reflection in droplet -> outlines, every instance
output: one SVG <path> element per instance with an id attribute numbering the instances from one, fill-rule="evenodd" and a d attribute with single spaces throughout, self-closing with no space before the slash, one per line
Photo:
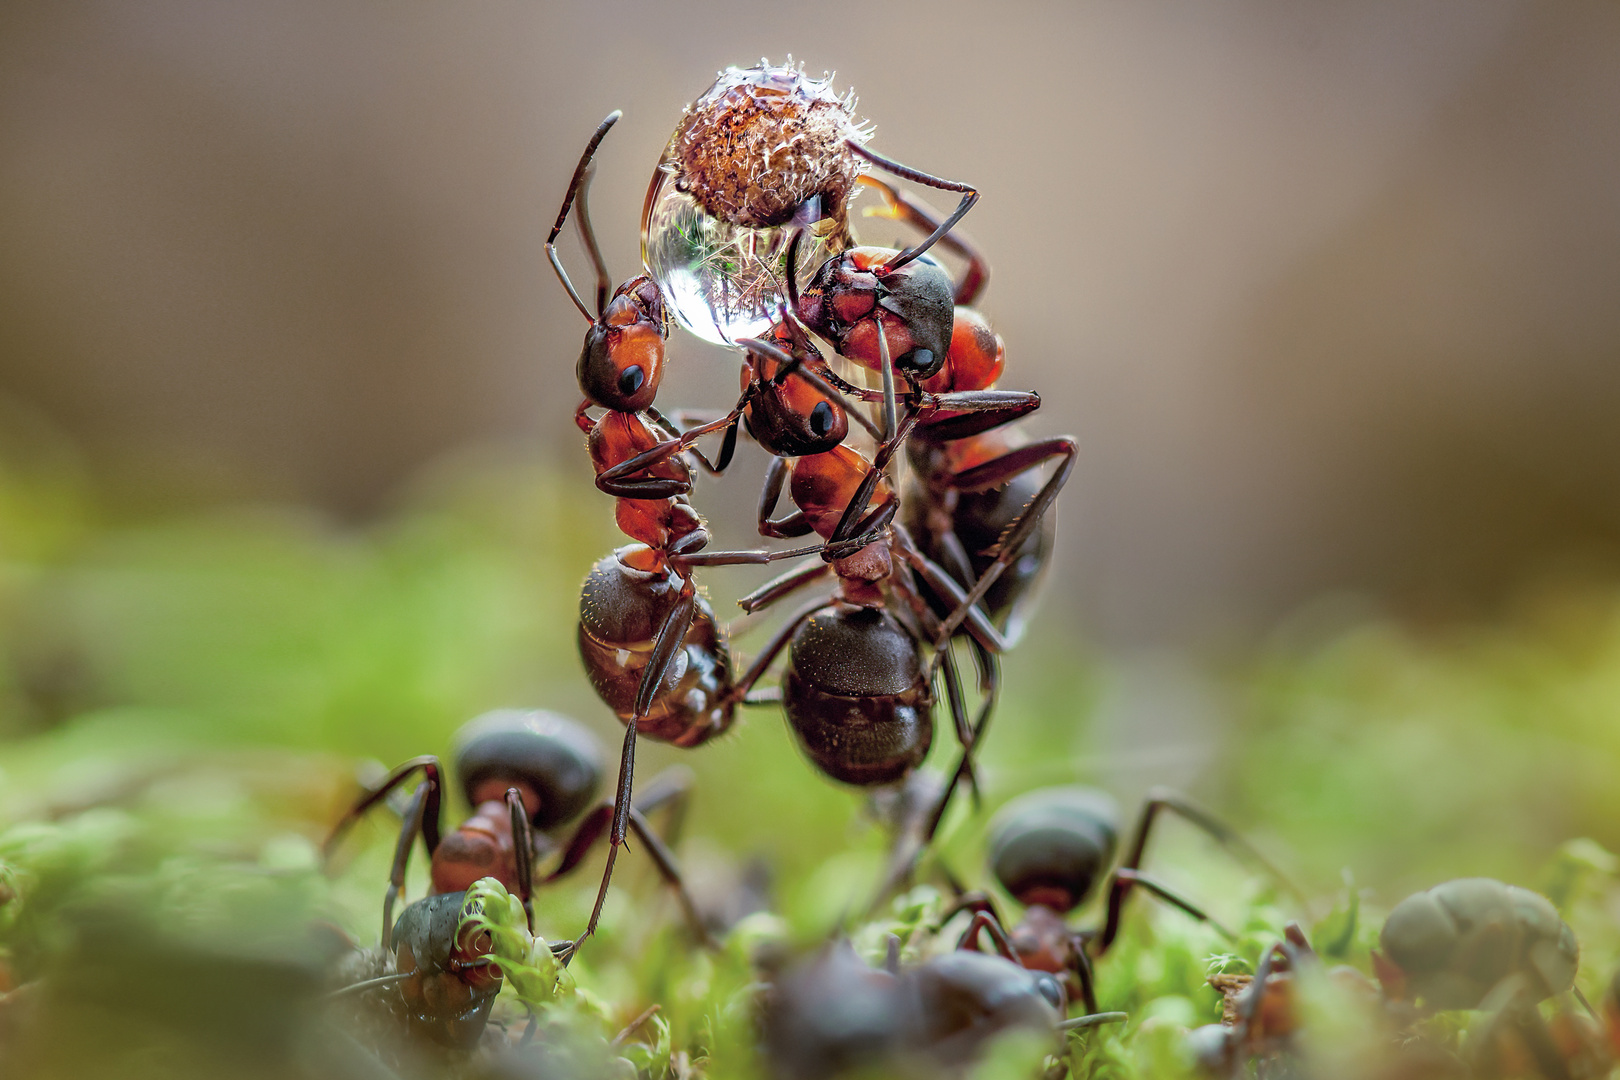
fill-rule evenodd
<path id="1" fill-rule="evenodd" d="M 786 252 L 796 225 L 754 229 L 736 226 L 709 215 L 691 196 L 678 190 L 673 183 L 663 183 L 651 195 L 644 222 L 643 257 L 646 269 L 662 291 L 667 309 L 681 325 L 704 340 L 729 345 L 741 338 L 760 335 L 776 322 L 778 309 L 785 299 Z M 830 223 L 824 221 L 821 228 L 809 228 L 799 249 L 798 281 L 806 283 L 825 260 L 835 253 L 822 234 Z"/>

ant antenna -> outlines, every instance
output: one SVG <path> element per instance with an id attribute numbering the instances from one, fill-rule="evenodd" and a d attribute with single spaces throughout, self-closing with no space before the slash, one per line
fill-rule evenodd
<path id="1" fill-rule="evenodd" d="M 586 173 L 577 195 L 578 210 L 576 224 L 582 241 L 591 259 L 596 272 L 596 308 L 599 318 L 604 309 L 613 286 L 591 222 L 588 207 L 588 194 L 595 172 L 594 164 Z"/>
<path id="2" fill-rule="evenodd" d="M 955 211 L 918 245 L 904 250 L 885 266 L 891 272 L 922 255 L 946 234 L 969 211 L 979 198 L 979 192 L 970 185 L 937 177 L 909 167 L 878 154 L 853 139 L 848 139 L 845 144 L 860 156 L 898 177 L 938 189 L 965 193 Z"/>
<path id="3" fill-rule="evenodd" d="M 614 110 L 600 124 L 589 141 L 574 172 L 564 201 L 545 245 L 547 255 L 560 281 L 580 312 L 592 323 L 597 321 L 581 299 L 561 263 L 555 247 L 555 242 L 567 219 L 570 209 L 586 182 L 592 158 L 600 143 L 610 129 L 622 116 L 621 110 Z M 587 244 L 597 264 L 599 274 L 605 275 L 593 239 Z"/>

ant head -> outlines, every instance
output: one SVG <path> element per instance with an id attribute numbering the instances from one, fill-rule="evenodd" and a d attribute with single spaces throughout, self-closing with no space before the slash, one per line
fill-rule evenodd
<path id="1" fill-rule="evenodd" d="M 999 955 L 961 950 L 939 956 L 906 970 L 901 976 L 914 989 L 911 996 L 913 1037 L 937 1053 L 969 1054 L 979 1043 L 1002 1032 L 1019 1029 L 1055 1036 L 1067 996 L 1050 972 L 1032 972 Z"/>
<path id="2" fill-rule="evenodd" d="M 749 362 L 742 372 L 743 389 L 750 394 L 744 416 L 750 433 L 770 454 L 783 457 L 797 457 L 826 453 L 842 443 L 848 432 L 848 418 L 838 395 L 824 392 L 826 365 L 808 338 L 797 339 L 787 315 L 772 331 L 770 341 L 749 340 L 741 343 L 749 350 Z"/>
<path id="3" fill-rule="evenodd" d="M 500 968 L 486 959 L 494 944 L 487 930 L 463 923 L 467 899 L 462 891 L 429 895 L 405 908 L 390 935 L 396 951 L 396 970 L 407 977 L 400 985 L 400 995 L 412 1025 L 445 1046 L 468 1049 L 480 1038 L 502 979 Z"/>
<path id="4" fill-rule="evenodd" d="M 579 816 L 595 798 L 602 776 L 601 754 L 594 738 L 579 723 L 547 711 L 506 709 L 486 713 L 465 725 L 458 734 L 454 768 L 466 799 L 473 806 L 502 799 L 510 786 L 522 792 L 535 828 L 548 831 Z"/>
<path id="5" fill-rule="evenodd" d="M 993 874 L 1005 890 L 1025 906 L 1038 904 L 1064 913 L 1082 904 L 1113 863 L 1118 837 L 1118 807 L 1111 798 L 1094 789 L 1075 786 L 1035 791 L 1006 805 L 993 823 L 990 859 Z"/>
<path id="6" fill-rule="evenodd" d="M 653 405 L 663 374 L 665 340 L 668 328 L 662 297 L 652 280 L 644 275 L 621 284 L 587 333 L 576 371 L 581 392 L 595 404 L 615 412 L 638 412 Z"/>
<path id="7" fill-rule="evenodd" d="M 841 355 L 875 370 L 882 361 L 877 339 L 881 330 L 897 370 L 922 380 L 933 376 L 942 368 L 950 347 L 954 320 L 953 286 L 947 272 L 933 259 L 917 258 L 890 272 L 885 263 L 899 253 L 885 248 L 856 247 L 830 259 L 820 267 L 800 298 L 798 314 L 811 329 L 834 343 Z"/>

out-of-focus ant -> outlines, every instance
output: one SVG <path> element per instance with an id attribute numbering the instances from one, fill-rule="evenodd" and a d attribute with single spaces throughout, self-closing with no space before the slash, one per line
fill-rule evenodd
<path id="1" fill-rule="evenodd" d="M 1230 976 L 1216 986 L 1223 992 L 1223 1021 L 1190 1031 L 1187 1038 L 1192 1057 L 1205 1072 L 1222 1077 L 1242 1076 L 1245 1064 L 1252 1058 L 1272 1059 L 1288 1052 L 1300 1023 L 1297 980 L 1305 968 L 1315 968 L 1318 957 L 1297 922 L 1287 924 L 1284 938 L 1265 951 L 1253 977 Z M 1212 985 L 1221 977 L 1211 977 Z"/>
<path id="2" fill-rule="evenodd" d="M 383 905 L 382 945 L 385 951 L 408 948 L 413 960 L 400 953 L 401 972 L 427 955 L 436 956 L 434 976 L 471 970 L 467 944 L 440 932 L 448 911 L 459 908 L 461 895 L 480 878 L 493 877 L 522 901 L 533 930 L 532 898 L 536 864 L 560 852 L 560 860 L 538 884 L 554 881 L 575 869 L 611 823 L 612 806 L 595 802 L 601 779 L 601 753 L 592 735 L 570 719 L 542 711 L 498 710 L 471 721 L 459 732 L 453 766 L 456 781 L 473 813 L 452 832 L 444 833 L 441 820 L 446 777 L 438 757 L 429 755 L 406 760 L 359 800 L 337 823 L 323 846 L 327 861 L 349 828 L 419 771 L 423 779 L 406 802 Z M 708 939 L 668 847 L 644 816 L 668 804 L 680 816 L 691 782 L 684 770 L 669 770 L 653 780 L 629 814 L 629 822 L 664 878 L 676 892 L 686 917 L 701 941 Z M 392 910 L 404 886 L 410 853 L 419 835 L 431 859 L 431 895 L 408 906 L 395 923 Z"/>
<path id="3" fill-rule="evenodd" d="M 1143 805 L 1125 858 L 1110 872 L 1118 848 L 1119 813 L 1113 800 L 1096 789 L 1068 786 L 1035 791 L 1008 804 L 992 825 L 990 870 L 1000 886 L 1026 909 L 1023 919 L 1006 932 L 986 893 L 965 893 L 945 915 L 946 919 L 961 911 L 975 912 L 962 941 L 965 947 L 975 947 L 980 931 L 989 933 L 1000 949 L 1005 944 L 1025 967 L 1064 975 L 1071 991 L 1093 1013 L 1097 1009 L 1091 960 L 1107 951 L 1119 933 L 1125 901 L 1139 887 L 1231 938 L 1234 934 L 1206 913 L 1200 906 L 1140 870 L 1154 823 L 1168 810 L 1269 871 L 1286 886 L 1288 880 L 1234 830 L 1174 792 L 1154 788 Z M 1076 930 L 1066 919 L 1102 887 L 1106 899 L 1101 927 Z"/>
<path id="4" fill-rule="evenodd" d="M 1534 892 L 1484 877 L 1451 880 L 1406 898 L 1391 910 L 1380 932 L 1381 949 L 1373 952 L 1374 970 L 1387 996 L 1394 1000 L 1418 1000 L 1435 1009 L 1474 1009 L 1507 978 L 1517 979 L 1519 992 L 1534 1002 L 1572 989 L 1580 951 L 1573 932 L 1550 902 Z"/>
<path id="5" fill-rule="evenodd" d="M 1573 985 L 1579 952 L 1573 933 L 1550 902 L 1534 893 L 1487 878 L 1452 880 L 1409 897 L 1393 908 L 1380 931 L 1381 949 L 1372 950 L 1373 967 L 1384 993 L 1353 968 L 1337 968 L 1326 972 L 1378 1005 L 1379 1018 L 1387 1024 L 1394 1069 L 1424 1069 L 1424 1074 L 1491 1077 L 1537 1075 L 1553 1080 L 1606 1073 L 1609 1059 L 1598 1014 L 1586 1006 L 1592 1020 L 1563 1008 L 1548 1021 L 1536 1006 L 1547 998 L 1572 992 L 1586 1005 Z M 1297 926 L 1290 925 L 1286 939 L 1268 950 L 1247 986 L 1229 985 L 1226 1023 L 1199 1029 L 1191 1034 L 1191 1050 L 1206 1072 L 1220 1077 L 1241 1076 L 1250 1057 L 1270 1058 L 1285 1052 L 1299 1023 L 1295 982 L 1317 959 Z M 1479 1010 L 1488 1015 L 1471 1026 L 1460 1057 L 1424 1039 L 1411 1037 L 1412 1023 L 1438 1010 Z"/>
<path id="6" fill-rule="evenodd" d="M 1068 1000 L 1060 983 L 1048 973 L 1028 970 L 1001 956 L 959 950 L 901 967 L 897 940 L 893 939 L 884 968 L 872 968 L 858 957 L 847 941 L 835 942 L 776 976 L 766 994 L 762 1016 L 763 1041 L 771 1074 L 781 1080 L 822 1080 L 850 1073 L 895 1070 L 904 1075 L 955 1074 L 972 1066 L 989 1040 L 1013 1030 L 1026 1030 L 1049 1039 L 1055 1051 L 1063 1032 L 1125 1020 L 1125 1013 L 1101 1013 L 1064 1020 Z"/>

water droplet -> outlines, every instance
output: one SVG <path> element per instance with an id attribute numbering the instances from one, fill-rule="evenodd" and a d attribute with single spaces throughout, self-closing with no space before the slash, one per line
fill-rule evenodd
<path id="1" fill-rule="evenodd" d="M 709 215 L 694 198 L 667 182 L 652 197 L 643 226 L 643 258 L 646 269 L 662 291 L 666 307 L 680 325 L 704 340 L 728 346 L 740 338 L 761 335 L 776 322 L 778 309 L 785 300 L 786 255 L 795 225 L 747 229 Z M 802 288 L 825 260 L 836 253 L 821 233 L 831 231 L 830 220 L 808 231 L 800 246 L 797 279 Z"/>

